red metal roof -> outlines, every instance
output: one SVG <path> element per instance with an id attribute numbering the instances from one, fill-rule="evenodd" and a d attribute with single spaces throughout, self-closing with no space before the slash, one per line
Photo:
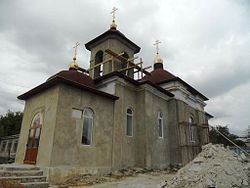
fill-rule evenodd
<path id="1" fill-rule="evenodd" d="M 165 81 L 170 80 L 176 77 L 177 76 L 175 76 L 169 72 L 163 69 L 156 69 L 152 71 L 151 74 L 152 75 L 147 75 L 142 78 L 142 80 L 147 80 L 153 82 L 155 84 L 161 83 L 161 82 Z"/>
<path id="2" fill-rule="evenodd" d="M 93 80 L 88 76 L 82 73 L 72 70 L 66 71 L 66 70 L 58 73 L 52 76 L 45 82 L 38 86 L 19 96 L 17 98 L 22 100 L 26 100 L 31 97 L 37 94 L 42 92 L 47 89 L 52 87 L 60 83 L 62 83 L 79 89 L 88 91 L 95 94 L 99 95 L 115 100 L 119 99 L 119 97 L 100 91 L 96 89 L 95 90 L 95 85 Z"/>
<path id="3" fill-rule="evenodd" d="M 95 88 L 95 85 L 93 79 L 87 75 L 77 71 L 74 69 L 70 69 L 72 70 L 65 70 L 61 71 L 47 79 L 47 81 L 48 81 L 58 76 L 78 83 L 89 87 Z"/>
<path id="4" fill-rule="evenodd" d="M 151 72 L 151 76 L 149 75 L 147 75 L 142 78 L 142 81 L 144 81 L 146 80 L 158 85 L 166 83 L 173 81 L 177 81 L 181 83 L 186 86 L 188 91 L 194 95 L 198 95 L 205 101 L 209 99 L 206 97 L 191 86 L 180 78 L 167 71 L 163 69 L 163 65 L 159 65 L 155 66 L 156 64 L 154 66 L 155 68 L 156 69 Z"/>

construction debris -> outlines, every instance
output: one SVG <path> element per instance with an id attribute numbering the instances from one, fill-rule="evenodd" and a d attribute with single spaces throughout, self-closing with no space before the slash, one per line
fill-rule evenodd
<path id="1" fill-rule="evenodd" d="M 142 168 L 127 168 L 115 171 L 105 176 L 102 176 L 102 177 L 94 175 L 88 174 L 77 175 L 66 178 L 67 179 L 64 183 L 60 184 L 61 187 L 76 186 L 86 186 L 103 183 L 119 181 L 123 180 L 124 178 L 131 177 L 135 177 L 139 174 L 148 174 L 153 176 L 157 176 L 165 174 L 169 174 L 175 171 L 176 169 L 176 167 L 167 168 L 169 169 L 161 170 L 154 170 Z"/>
<path id="2" fill-rule="evenodd" d="M 23 188 L 25 187 L 21 184 L 20 183 L 19 181 L 15 180 L 0 180 L 0 188 Z"/>
<path id="3" fill-rule="evenodd" d="M 250 187 L 249 181 L 250 175 L 250 163 L 246 156 L 243 153 L 239 156 L 234 155 L 232 151 L 227 148 L 225 148 L 221 145 L 216 145 L 208 144 L 202 147 L 202 152 L 192 161 L 178 171 L 178 173 L 169 180 L 165 182 L 167 183 L 161 188 L 167 187 L 166 188 L 216 188 L 245 187 Z"/>

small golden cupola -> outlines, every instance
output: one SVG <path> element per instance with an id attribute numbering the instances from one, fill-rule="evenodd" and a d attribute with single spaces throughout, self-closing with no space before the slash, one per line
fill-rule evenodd
<path id="1" fill-rule="evenodd" d="M 79 42 L 76 42 L 76 45 L 72 48 L 74 48 L 74 53 L 73 60 L 70 64 L 69 66 L 69 70 L 75 70 L 75 72 L 78 68 L 79 67 L 77 63 L 76 62 L 77 48 L 80 44 Z"/>
<path id="2" fill-rule="evenodd" d="M 146 75 L 141 79 L 145 81 L 146 80 L 153 82 L 151 83 L 160 84 L 176 78 L 176 76 L 166 70 L 164 70 L 163 65 L 163 61 L 160 56 L 159 53 L 159 44 L 162 43 L 158 40 L 157 39 L 154 45 L 156 46 L 156 56 L 154 60 L 154 70 L 150 72 L 152 74 L 150 75 Z"/>
<path id="3" fill-rule="evenodd" d="M 116 23 L 115 22 L 115 12 L 119 9 L 115 7 L 114 6 L 111 12 L 110 12 L 112 15 L 112 22 L 110 26 L 110 29 L 116 29 L 117 27 Z"/>
<path id="4" fill-rule="evenodd" d="M 160 56 L 159 53 L 159 44 L 162 43 L 158 40 L 156 40 L 154 44 L 156 47 L 156 56 L 154 60 L 154 70 L 159 68 L 163 69 L 163 61 Z"/>

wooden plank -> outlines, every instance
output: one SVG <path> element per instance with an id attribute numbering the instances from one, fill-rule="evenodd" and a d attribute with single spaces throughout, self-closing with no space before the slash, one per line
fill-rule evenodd
<path id="1" fill-rule="evenodd" d="M 139 66 L 130 61 L 129 61 L 124 57 L 120 56 L 114 52 L 108 49 L 104 51 L 107 53 L 108 53 L 121 61 L 126 61 L 130 64 L 128 65 L 136 66 L 133 68 L 135 68 L 141 71 L 145 74 L 147 75 L 151 75 L 151 73 L 147 72 L 149 71 L 144 70 Z"/>
<path id="2" fill-rule="evenodd" d="M 89 71 L 83 68 L 80 67 L 76 68 L 82 72 L 90 73 L 89 72 Z"/>
<path id="3" fill-rule="evenodd" d="M 114 62 L 113 59 L 113 57 L 111 57 L 95 65 L 88 69 L 88 71 L 89 71 L 103 64 L 105 64 L 111 61 Z M 119 54 L 116 55 L 119 57 L 120 57 L 125 53 L 123 52 Z"/>
<path id="4" fill-rule="evenodd" d="M 110 58 L 106 59 L 106 60 L 99 63 L 88 69 L 87 71 L 89 71 L 97 67 L 102 65 L 103 64 L 107 63 L 113 59 L 111 58 Z"/>
<path id="5" fill-rule="evenodd" d="M 136 67 L 134 66 L 130 66 L 132 67 L 122 68 L 124 69 L 119 69 L 118 72 L 126 71 L 131 69 Z"/>

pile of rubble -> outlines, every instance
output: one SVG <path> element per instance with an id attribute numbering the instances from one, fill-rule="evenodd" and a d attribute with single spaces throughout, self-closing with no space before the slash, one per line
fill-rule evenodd
<path id="1" fill-rule="evenodd" d="M 149 172 L 149 170 L 142 168 L 125 168 L 127 169 L 123 169 L 116 171 L 115 171 L 105 176 L 99 176 L 88 174 L 82 174 L 73 176 L 66 178 L 66 181 L 61 185 L 68 186 L 76 186 L 91 185 L 108 182 L 120 180 L 124 178 L 132 176 L 136 176 L 141 173 L 145 173 Z"/>
<path id="2" fill-rule="evenodd" d="M 164 170 L 151 170 L 143 168 L 139 168 L 133 167 L 135 168 L 126 168 L 112 172 L 111 173 L 106 175 L 107 176 L 99 176 L 88 174 L 82 174 L 71 176 L 67 178 L 66 179 L 64 183 L 60 184 L 61 187 L 76 186 L 86 186 L 93 185 L 97 184 L 110 182 L 121 181 L 126 178 L 129 177 L 135 177 L 139 175 L 140 174 L 146 174 L 154 176 L 158 176 L 160 175 L 172 173 L 177 171 L 177 168 L 172 167 Z"/>
<path id="3" fill-rule="evenodd" d="M 216 188 L 245 187 L 250 187 L 249 179 L 250 171 L 250 162 L 243 153 L 239 156 L 235 156 L 232 151 L 219 145 L 208 144 L 202 147 L 202 151 L 195 159 L 185 166 L 178 171 L 178 173 L 169 180 L 165 182 L 167 183 L 161 187 L 174 188 Z"/>

